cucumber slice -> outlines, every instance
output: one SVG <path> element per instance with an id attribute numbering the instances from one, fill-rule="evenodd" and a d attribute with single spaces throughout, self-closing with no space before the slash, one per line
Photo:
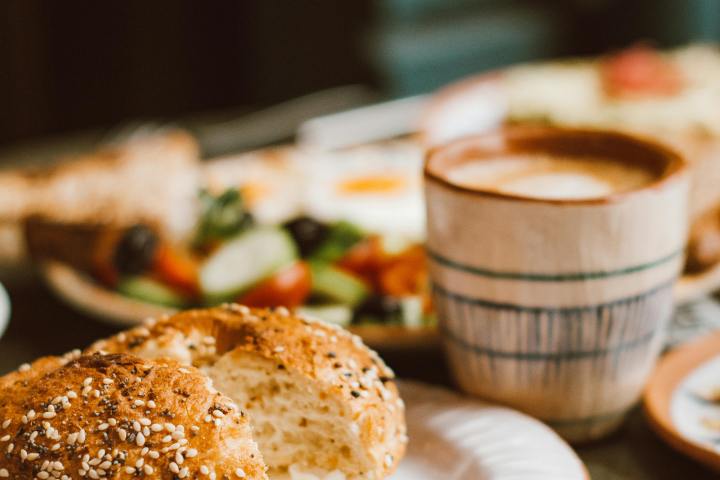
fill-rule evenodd
<path id="1" fill-rule="evenodd" d="M 151 278 L 139 276 L 140 277 L 132 277 L 122 280 L 119 284 L 117 288 L 119 292 L 129 297 L 146 302 L 176 308 L 181 308 L 186 303 L 184 298 L 179 294 L 165 285 Z"/>
<path id="2" fill-rule="evenodd" d="M 347 273 L 326 263 L 312 262 L 310 264 L 312 275 L 312 293 L 320 298 L 325 299 L 331 302 L 345 304 L 350 306 L 354 306 L 361 302 L 368 294 L 369 292 L 364 283 Z"/>
<path id="3" fill-rule="evenodd" d="M 351 323 L 352 317 L 352 309 L 346 305 L 319 305 L 315 306 L 304 306 L 297 309 L 298 314 L 321 320 L 330 323 L 342 326 L 347 326 Z"/>
<path id="4" fill-rule="evenodd" d="M 232 299 L 242 292 L 275 273 L 279 269 L 293 262 L 297 257 L 296 247 L 290 235 L 282 229 L 264 227 L 251 230 L 227 242 L 211 255 L 202 267 L 199 276 L 200 287 L 207 298 L 215 302 Z"/>

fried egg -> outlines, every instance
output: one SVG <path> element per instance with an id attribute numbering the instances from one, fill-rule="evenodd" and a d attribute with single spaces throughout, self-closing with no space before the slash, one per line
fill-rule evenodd
<path id="1" fill-rule="evenodd" d="M 205 185 L 212 193 L 218 193 L 230 188 L 238 188 L 242 193 L 247 206 L 259 223 L 271 225 L 281 223 L 300 214 L 302 202 L 303 180 L 289 152 L 283 148 L 242 154 L 210 161 L 205 167 Z"/>
<path id="2" fill-rule="evenodd" d="M 337 152 L 323 152 L 303 151 L 298 158 L 305 175 L 303 206 L 305 213 L 319 220 L 329 222 L 343 220 L 350 222 L 369 232 L 387 235 L 398 235 L 419 241 L 424 238 L 425 218 L 422 188 L 422 150 L 420 146 L 410 142 L 396 142 L 387 144 L 361 147 Z"/>

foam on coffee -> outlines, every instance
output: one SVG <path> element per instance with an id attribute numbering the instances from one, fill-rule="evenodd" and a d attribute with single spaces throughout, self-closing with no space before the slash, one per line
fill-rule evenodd
<path id="1" fill-rule="evenodd" d="M 616 193 L 634 190 L 650 183 L 656 179 L 656 174 L 639 165 L 625 163 L 605 157 L 566 157 L 554 155 L 532 154 L 506 154 L 501 157 L 483 158 L 467 161 L 452 167 L 446 172 L 446 178 L 451 182 L 463 187 L 512 195 L 551 199 L 590 199 L 603 197 Z"/>

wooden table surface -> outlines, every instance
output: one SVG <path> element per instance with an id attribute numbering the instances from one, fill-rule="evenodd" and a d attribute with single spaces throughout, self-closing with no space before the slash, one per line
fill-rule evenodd
<path id="1" fill-rule="evenodd" d="M 9 276 L 0 272 L 0 277 L 9 293 L 12 304 L 12 316 L 10 325 L 4 337 L 0 341 L 0 373 L 5 373 L 23 363 L 43 355 L 57 354 L 88 345 L 95 339 L 112 334 L 116 329 L 88 318 L 61 303 L 47 290 L 40 279 L 26 272 Z M 585 461 L 594 480 L 666 480 L 688 479 L 697 480 L 714 479 L 718 476 L 673 451 L 653 435 L 638 409 L 632 414 L 622 429 L 611 437 L 595 443 L 576 448 L 580 456 Z M 380 353 L 400 377 L 450 386 L 447 368 L 440 350 L 429 350 L 385 351 Z"/>

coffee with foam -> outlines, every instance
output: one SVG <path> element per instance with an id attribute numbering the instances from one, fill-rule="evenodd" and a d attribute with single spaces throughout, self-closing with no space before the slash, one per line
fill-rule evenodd
<path id="1" fill-rule="evenodd" d="M 579 200 L 605 197 L 614 194 L 638 189 L 654 181 L 658 175 L 640 165 L 627 163 L 607 157 L 585 156 L 562 156 L 542 154 L 521 154 L 517 153 L 487 158 L 472 159 L 451 167 L 446 172 L 447 180 L 462 187 L 504 194 L 535 198 Z"/>

